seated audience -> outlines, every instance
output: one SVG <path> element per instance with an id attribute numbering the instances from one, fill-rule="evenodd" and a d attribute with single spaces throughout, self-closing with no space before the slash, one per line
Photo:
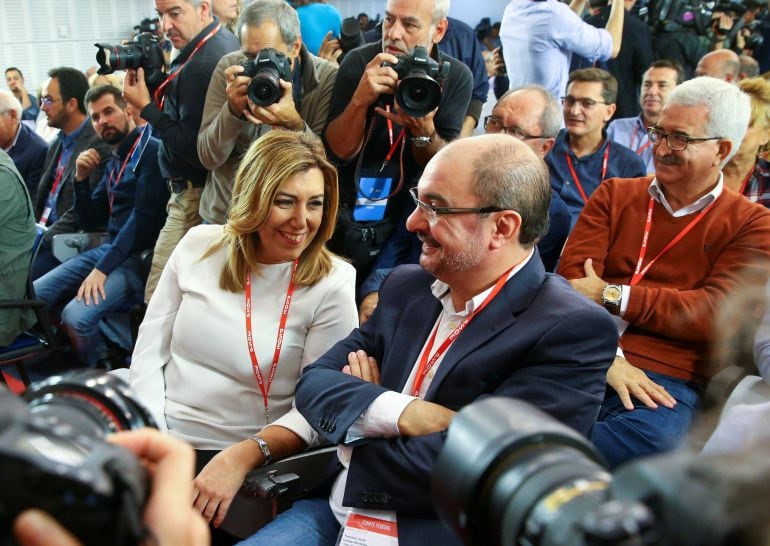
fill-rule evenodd
<path id="1" fill-rule="evenodd" d="M 616 119 L 610 122 L 607 128 L 607 137 L 611 140 L 629 148 L 637 154 L 644 162 L 647 174 L 655 173 L 652 148 L 648 135 L 648 130 L 657 123 L 659 116 L 667 97 L 676 86 L 683 81 L 683 69 L 674 62 L 666 60 L 660 60 L 652 63 L 643 76 L 639 100 L 642 110 L 640 116 Z"/>
<path id="2" fill-rule="evenodd" d="M 301 370 L 357 326 L 353 268 L 327 250 L 324 245 L 333 232 L 338 199 L 336 171 L 326 159 L 320 139 L 306 132 L 272 131 L 251 145 L 236 175 L 233 203 L 225 226 L 204 225 L 191 229 L 171 255 L 140 329 L 130 371 L 133 390 L 172 435 L 190 442 L 198 452 L 198 473 L 195 483 L 194 505 L 214 527 L 221 524 L 248 471 L 316 443 L 316 437 L 310 425 L 293 407 L 295 387 Z"/>
<path id="3" fill-rule="evenodd" d="M 99 74 L 95 72 L 88 77 L 89 88 L 92 88 L 101 85 L 110 85 L 122 90 L 125 73 L 121 71 L 108 74 Z"/>
<path id="4" fill-rule="evenodd" d="M 242 544 L 298 545 L 334 545 L 350 510 L 397 522 L 398 543 L 404 546 L 433 544 L 454 545 L 463 544 L 437 517 L 429 486 L 431 471 L 454 413 L 483 396 L 507 396 L 528 401 L 584 435 L 590 435 L 604 391 L 604 375 L 613 356 L 617 338 L 608 314 L 572 290 L 562 278 L 545 272 L 533 243 L 545 232 L 550 191 L 546 166 L 527 145 L 506 135 L 486 135 L 454 141 L 432 157 L 412 195 L 417 207 L 406 224 L 423 242 L 420 264 L 396 268 L 382 285 L 382 302 L 369 320 L 308 367 L 300 379 L 296 396 L 297 408 L 320 435 L 338 447 L 339 464 L 330 472 L 331 495 L 302 500 Z"/>
<path id="5" fill-rule="evenodd" d="M 605 307 L 615 318 L 621 338 L 616 357 L 607 375 L 608 387 L 592 440 L 612 465 L 676 447 L 688 432 L 710 371 L 705 364 L 713 337 L 712 316 L 740 284 L 737 272 L 770 256 L 770 211 L 725 189 L 720 169 L 736 151 L 750 119 L 750 100 L 735 86 L 706 76 L 683 83 L 672 92 L 651 134 L 656 170 L 656 178 L 616 179 L 602 183 L 584 208 L 563 253 L 558 270 L 580 292 Z"/>
<path id="6" fill-rule="evenodd" d="M 24 77 L 20 69 L 14 67 L 10 67 L 5 70 L 6 80 L 8 87 L 13 94 L 22 105 L 23 110 L 21 120 L 25 120 L 32 121 L 36 120 L 39 110 L 40 110 L 37 97 L 26 90 Z"/>
<path id="7" fill-rule="evenodd" d="M 542 159 L 553 146 L 561 125 L 561 114 L 559 104 L 544 87 L 533 84 L 506 92 L 494 107 L 492 114 L 485 119 L 484 126 L 487 134 L 504 133 L 524 142 Z M 359 320 L 362 324 L 373 312 L 379 299 L 378 290 L 384 279 L 396 264 L 417 263 L 421 252 L 421 241 L 408 232 L 405 225 L 399 225 L 385 250 L 379 254 L 372 272 L 362 284 L 360 291 L 362 297 L 359 309 Z M 548 215 L 549 221 L 548 231 L 537 243 L 538 252 L 547 271 L 553 273 L 570 229 L 571 219 L 568 209 L 558 194 L 551 190 L 551 198 Z"/>
<path id="8" fill-rule="evenodd" d="M 761 78 L 751 78 L 738 83 L 739 88 L 751 98 L 751 116 L 748 129 L 737 151 L 730 161 L 723 168 L 725 186 L 745 196 L 750 200 L 770 208 L 770 162 L 759 156 L 765 149 L 770 139 L 770 82 Z"/>
<path id="9" fill-rule="evenodd" d="M 0 149 L 0 235 L 0 279 L 0 299 L 21 299 L 25 296 L 30 263 L 36 232 L 31 202 L 24 182 L 10 157 Z M 5 346 L 13 342 L 16 337 L 35 322 L 35 316 L 31 309 L 0 309 L 0 346 Z"/>
<path id="10" fill-rule="evenodd" d="M 22 177 L 28 189 L 30 198 L 34 199 L 48 148 L 47 143 L 25 124 L 21 122 L 22 107 L 18 100 L 8 91 L 0 90 L 0 147 L 8 153 Z"/>
<path id="11" fill-rule="evenodd" d="M 593 192 L 608 178 L 644 176 L 645 170 L 642 161 L 636 154 L 624 146 L 610 141 L 605 130 L 605 125 L 611 118 L 614 112 L 617 93 L 617 83 L 614 77 L 606 71 L 598 68 L 574 70 L 569 76 L 566 95 L 562 100 L 565 129 L 558 134 L 554 147 L 546 157 L 550 173 L 552 189 L 562 198 L 570 212 L 572 225 L 576 222 L 581 210 Z"/>
<path id="12" fill-rule="evenodd" d="M 757 77 L 760 75 L 759 65 L 757 60 L 748 55 L 739 55 L 740 65 L 739 81 L 745 79 Z"/>
<path id="13" fill-rule="evenodd" d="M 338 67 L 311 54 L 303 44 L 296 11 L 282 0 L 263 0 L 248 5 L 242 13 L 236 30 L 242 44 L 241 50 L 225 55 L 217 64 L 208 87 L 200 131 L 197 137 L 197 149 L 202 165 L 209 171 L 200 202 L 199 215 L 208 223 L 225 224 L 232 195 L 235 172 L 241 159 L 251 143 L 274 128 L 313 132 L 320 136 L 327 120 L 331 95 Z M 261 50 L 271 48 L 287 56 L 292 68 L 292 82 L 281 81 L 282 95 L 278 102 L 268 106 L 249 104 L 247 89 L 252 78 L 241 75 L 244 70 L 240 63 L 255 59 Z"/>
<path id="14" fill-rule="evenodd" d="M 77 158 L 75 174 L 75 210 L 79 226 L 88 231 L 98 230 L 107 224 L 108 241 L 65 262 L 34 282 L 36 295 L 55 311 L 61 310 L 61 326 L 70 338 L 79 364 L 94 368 L 98 360 L 99 323 L 108 314 L 127 309 L 132 303 L 141 301 L 147 275 L 139 253 L 152 248 L 165 219 L 165 202 L 168 198 L 168 190 L 159 169 L 157 154 L 159 142 L 152 137 L 149 128 L 136 128 L 132 118 L 131 107 L 126 104 L 119 89 L 111 86 L 98 86 L 88 92 L 85 101 L 93 128 L 100 140 L 112 147 L 112 153 L 103 177 L 92 194 L 89 178 L 101 163 L 100 153 L 94 147 L 81 152 Z"/>
<path id="15" fill-rule="evenodd" d="M 222 24 L 224 24 L 233 34 L 237 34 L 235 26 L 242 8 L 243 0 L 211 0 L 211 8 L 214 15 L 218 17 Z"/>
<path id="16" fill-rule="evenodd" d="M 32 278 L 37 279 L 61 263 L 53 256 L 51 244 L 54 234 L 77 232 L 79 227 L 76 211 L 73 206 L 76 162 L 81 152 L 93 148 L 99 153 L 100 162 L 92 169 L 88 181 L 92 190 L 101 180 L 110 155 L 111 146 L 96 135 L 87 115 L 84 99 L 89 84 L 81 72 L 73 68 L 63 67 L 52 69 L 42 95 L 42 111 L 46 113 L 48 125 L 60 129 L 58 137 L 50 144 L 43 168 L 34 205 L 35 217 L 39 225 L 47 228 L 32 269 Z"/>
<path id="17" fill-rule="evenodd" d="M 723 80 L 729 83 L 737 83 L 740 72 L 740 60 L 738 55 L 734 52 L 728 49 L 720 49 L 706 54 L 699 60 L 695 70 L 695 76 L 708 76 Z"/>

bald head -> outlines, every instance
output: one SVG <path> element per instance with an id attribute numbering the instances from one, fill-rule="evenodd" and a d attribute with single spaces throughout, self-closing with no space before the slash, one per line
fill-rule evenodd
<path id="1" fill-rule="evenodd" d="M 501 97 L 493 109 L 491 119 L 486 125 L 486 133 L 506 133 L 521 140 L 529 146 L 538 156 L 543 157 L 549 152 L 561 127 L 561 109 L 558 103 L 544 87 L 536 85 L 529 85 L 510 90 Z"/>
<path id="2" fill-rule="evenodd" d="M 469 185 L 480 203 L 506 210 L 512 210 L 521 214 L 522 222 L 518 242 L 525 247 L 533 246 L 545 233 L 548 227 L 548 212 L 551 194 L 548 170 L 543 160 L 526 143 L 505 134 L 491 134 L 456 140 L 439 152 L 433 159 L 446 160 L 465 164 L 467 179 L 461 182 Z"/>
<path id="3" fill-rule="evenodd" d="M 726 49 L 720 49 L 706 54 L 699 61 L 696 68 L 696 76 L 708 76 L 723 80 L 732 83 L 737 82 L 740 71 L 740 60 L 738 55 L 733 51 Z"/>

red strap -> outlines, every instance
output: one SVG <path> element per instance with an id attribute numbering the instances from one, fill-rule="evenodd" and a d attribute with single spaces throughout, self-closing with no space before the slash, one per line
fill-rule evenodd
<path id="1" fill-rule="evenodd" d="M 650 233 L 655 200 L 651 196 L 650 200 L 641 247 L 637 264 L 634 274 L 630 282 L 630 286 L 637 285 L 646 274 L 654 263 L 665 253 L 679 243 L 684 236 L 701 220 L 712 207 L 716 201 L 714 201 L 706 207 L 661 250 L 659 254 L 650 261 L 643 269 L 642 264 L 647 250 L 649 237 Z"/>
<path id="2" fill-rule="evenodd" d="M 133 153 L 143 136 L 143 131 L 141 131 L 129 151 L 120 169 L 114 182 L 113 183 L 114 168 L 110 175 L 107 182 L 108 204 L 110 215 L 113 207 L 114 193 L 115 189 L 120 182 L 124 171 Z"/>
<path id="3" fill-rule="evenodd" d="M 215 28 L 200 41 L 193 50 L 189 57 L 179 66 L 177 70 L 169 75 L 156 90 L 153 97 L 158 106 L 162 111 L 165 100 L 165 88 L 172 80 L 178 76 L 185 64 L 191 60 L 202 46 L 221 29 L 221 24 L 218 24 Z"/>
<path id="4" fill-rule="evenodd" d="M 640 156 L 644 150 L 648 148 L 651 144 L 648 137 L 648 141 L 638 148 L 639 149 L 634 150 L 634 146 L 636 138 L 639 132 L 638 130 L 638 126 L 636 126 L 632 136 L 631 142 L 629 148 L 635 151 Z M 642 131 L 642 136 L 648 134 L 644 131 Z M 642 138 L 640 136 L 639 141 L 641 142 Z"/>
<path id="5" fill-rule="evenodd" d="M 586 194 L 575 170 L 569 153 L 567 152 L 565 156 L 571 175 L 582 198 L 584 203 L 586 203 L 588 199 Z M 610 143 L 608 140 L 603 157 L 600 184 L 604 181 L 607 172 L 609 151 L 610 147 Z"/>
<path id="6" fill-rule="evenodd" d="M 496 283 L 493 289 L 477 309 L 465 318 L 461 324 L 455 328 L 439 347 L 429 359 L 429 355 L 434 343 L 440 323 L 440 319 L 436 324 L 420 359 L 417 372 L 412 389 L 412 395 L 419 397 L 419 393 L 424 379 L 436 363 L 470 322 L 500 291 L 506 282 L 511 271 L 520 264 L 517 264 L 502 275 Z"/>
<path id="7" fill-rule="evenodd" d="M 290 281 L 284 303 L 282 308 L 275 348 L 269 376 L 266 384 L 265 383 L 254 348 L 252 328 L 251 272 L 246 274 L 245 283 L 245 299 L 246 307 L 245 311 L 247 344 L 254 374 L 263 397 L 266 425 L 269 421 L 268 394 L 276 372 L 281 352 L 287 318 L 295 286 L 295 276 L 299 261 L 297 258 L 293 263 Z"/>

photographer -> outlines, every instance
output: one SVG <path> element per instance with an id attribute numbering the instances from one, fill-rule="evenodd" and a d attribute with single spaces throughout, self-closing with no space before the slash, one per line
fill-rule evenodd
<path id="1" fill-rule="evenodd" d="M 194 459 L 193 451 L 188 445 L 151 428 L 116 434 L 110 437 L 110 442 L 128 449 L 143 461 L 151 475 L 152 487 L 144 514 L 144 521 L 151 534 L 150 542 L 162 546 L 203 546 L 209 544 L 207 527 L 199 513 L 190 504 Z M 17 517 L 14 523 L 14 535 L 19 546 L 78 546 L 80 542 L 50 516 L 38 510 L 28 510 Z"/>
<path id="2" fill-rule="evenodd" d="M 266 0 L 249 4 L 240 16 L 236 30 L 242 43 L 241 50 L 226 55 L 218 62 L 209 85 L 203 112 L 202 129 L 197 138 L 197 150 L 203 166 L 210 171 L 201 198 L 199 215 L 209 223 L 225 224 L 230 203 L 236 168 L 251 143 L 274 128 L 313 132 L 320 135 L 326 123 L 332 90 L 337 72 L 337 65 L 312 55 L 302 43 L 297 12 L 282 0 Z M 254 104 L 247 96 L 252 77 L 245 76 L 242 63 L 251 62 L 270 50 L 286 56 L 291 68 L 291 81 L 278 80 L 281 94 L 277 102 L 264 106 Z"/>
<path id="3" fill-rule="evenodd" d="M 397 221 L 411 204 L 406 190 L 415 185 L 427 161 L 450 140 L 460 134 L 472 92 L 472 76 L 468 68 L 459 61 L 441 54 L 435 46 L 443 37 L 447 27 L 446 15 L 449 9 L 449 0 L 389 0 L 386 7 L 382 42 L 365 45 L 350 52 L 342 62 L 332 96 L 328 126 L 325 132 L 325 142 L 339 162 L 341 203 L 339 226 L 329 246 L 333 251 L 351 258 L 362 279 L 374 258 L 390 235 Z M 392 66 L 411 55 L 417 46 L 427 47 L 432 59 L 421 59 L 425 74 L 437 63 L 449 63 L 449 71 L 441 89 L 439 106 L 420 116 L 408 115 L 394 98 L 403 76 Z M 367 207 L 354 207 L 360 193 L 362 199 L 371 198 Z"/>

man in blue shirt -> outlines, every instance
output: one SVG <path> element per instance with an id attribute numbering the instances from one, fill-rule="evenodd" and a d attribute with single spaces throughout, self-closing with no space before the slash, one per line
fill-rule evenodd
<path id="1" fill-rule="evenodd" d="M 642 176 L 646 173 L 641 159 L 629 149 L 608 139 L 604 130 L 605 125 L 614 114 L 617 91 L 617 83 L 614 77 L 606 71 L 598 68 L 588 68 L 574 71 L 570 75 L 566 96 L 562 99 L 565 128 L 558 135 L 554 148 L 545 158 L 550 172 L 552 188 L 565 202 L 570 212 L 573 226 L 586 202 L 595 189 L 606 179 L 615 177 L 630 178 Z"/>
<path id="2" fill-rule="evenodd" d="M 665 60 L 660 60 L 652 63 L 643 77 L 640 95 L 641 115 L 613 120 L 607 128 L 607 135 L 609 139 L 625 146 L 636 152 L 645 164 L 646 173 L 650 174 L 655 172 L 653 158 L 652 147 L 647 134 L 648 128 L 657 123 L 666 99 L 673 89 L 683 81 L 684 71 L 682 67 L 673 61 Z"/>
<path id="3" fill-rule="evenodd" d="M 99 152 L 92 147 L 78 155 L 76 164 L 75 207 L 80 224 L 85 229 L 94 229 L 108 223 L 108 242 L 67 261 L 35 282 L 35 292 L 52 309 L 61 309 L 61 324 L 71 339 L 78 360 L 83 365 L 94 367 L 97 359 L 98 326 L 101 319 L 110 313 L 124 308 L 131 303 L 141 301 L 146 277 L 137 254 L 152 247 L 165 220 L 165 205 L 169 197 L 169 192 L 160 171 L 158 159 L 159 141 L 151 136 L 151 127 L 137 128 L 132 117 L 131 107 L 126 104 L 119 90 L 110 86 L 99 86 L 89 91 L 85 99 L 93 127 L 100 139 L 112 146 L 112 153 L 104 175 L 92 194 L 87 180 L 100 163 Z"/>
<path id="4" fill-rule="evenodd" d="M 42 110 L 46 113 L 48 126 L 60 129 L 59 134 L 50 145 L 45 160 L 34 203 L 35 218 L 38 224 L 47 228 L 32 268 L 32 278 L 37 279 L 61 263 L 52 255 L 51 242 L 56 233 L 69 233 L 79 230 L 76 214 L 72 207 L 73 199 L 73 186 L 76 159 L 81 152 L 89 148 L 95 148 L 100 153 L 101 163 L 91 172 L 90 183 L 94 188 L 102 176 L 104 167 L 109 157 L 110 147 L 98 138 L 87 118 L 84 97 L 89 88 L 85 74 L 73 68 L 59 67 L 48 72 L 49 79 L 42 91 Z"/>
<path id="5" fill-rule="evenodd" d="M 591 62 L 617 57 L 621 47 L 624 12 L 624 0 L 612 0 L 610 14 L 605 29 L 598 29 L 581 20 L 579 16 L 585 6 L 585 0 L 573 0 L 569 6 L 557 0 L 512 0 L 504 10 L 500 33 L 504 60 L 508 68 L 509 86 L 513 88 L 532 83 L 544 85 L 557 99 L 564 95 L 572 54 L 577 53 Z"/>

